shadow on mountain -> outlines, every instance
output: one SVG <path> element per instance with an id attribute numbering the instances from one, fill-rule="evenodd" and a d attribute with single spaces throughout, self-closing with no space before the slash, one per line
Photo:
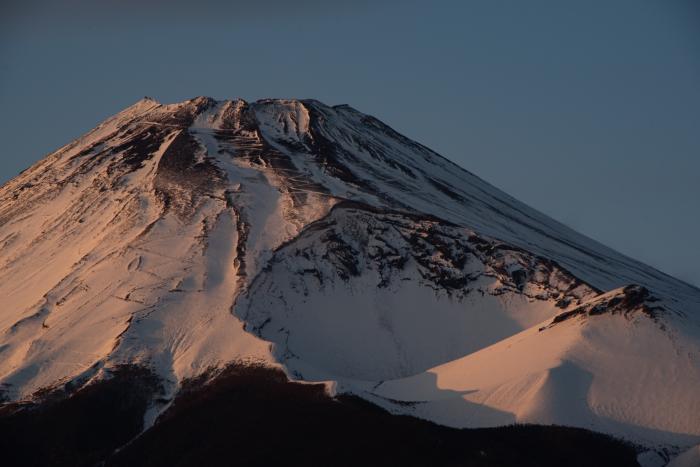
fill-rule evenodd
<path id="1" fill-rule="evenodd" d="M 144 414 L 152 400 L 163 392 L 159 380 L 150 370 L 138 366 L 124 365 L 113 370 L 111 378 L 88 385 L 71 394 L 69 385 L 38 395 L 41 403 L 23 404 L 14 403 L 0 406 L 0 466 L 87 466 L 97 464 L 115 449 L 137 436 L 142 431 Z"/>
<path id="2" fill-rule="evenodd" d="M 624 433 L 630 438 L 646 445 L 673 445 L 686 448 L 700 442 L 700 436 L 693 434 L 650 428 L 620 421 L 597 414 L 591 409 L 588 400 L 593 382 L 593 374 L 572 361 L 565 360 L 557 367 L 550 369 L 543 385 L 539 390 L 533 405 L 529 412 L 522 417 L 526 419 L 535 419 L 548 424 L 561 424 L 576 421 L 577 425 L 601 432 Z"/>
<path id="3" fill-rule="evenodd" d="M 439 387 L 437 374 L 427 371 L 408 378 L 410 382 L 405 389 L 395 386 L 387 392 L 383 392 L 383 384 L 379 384 L 370 391 L 363 392 L 363 396 L 383 407 L 391 409 L 396 408 L 399 412 L 419 417 L 428 418 L 441 425 L 450 426 L 504 426 L 516 424 L 516 418 L 513 413 L 501 410 L 467 400 L 462 397 L 478 390 L 470 390 L 458 391 Z"/>
<path id="4" fill-rule="evenodd" d="M 6 405 L 0 413 L 0 448 L 3 452 L 3 465 L 95 465 L 104 461 L 107 466 L 166 466 L 233 465 L 240 466 L 309 465 L 349 466 L 398 465 L 491 467 L 496 466 L 637 466 L 634 448 L 612 438 L 580 429 L 549 426 L 511 426 L 487 429 L 457 430 L 408 416 L 392 415 L 375 405 L 354 396 L 328 397 L 322 384 L 290 383 L 281 371 L 260 366 L 232 365 L 208 381 L 204 378 L 187 382 L 169 409 L 164 412 L 153 427 L 131 442 L 141 432 L 143 416 L 150 399 L 159 393 L 151 373 L 136 368 L 126 369 L 112 378 L 86 387 L 69 397 L 57 396 L 37 406 Z"/>
<path id="5" fill-rule="evenodd" d="M 412 417 L 393 415 L 362 399 L 350 396 L 328 397 L 322 385 L 290 383 L 281 371 L 258 366 L 231 366 L 209 383 L 204 391 L 199 381 L 190 382 L 154 427 L 110 459 L 106 465 L 229 465 L 265 466 L 276 465 L 336 465 L 527 466 L 606 466 L 636 465 L 634 450 L 629 446 L 605 436 L 578 429 L 534 426 L 513 426 L 493 429 L 463 430 L 452 429 Z"/>
<path id="6" fill-rule="evenodd" d="M 573 426 L 601 433 L 625 433 L 627 438 L 643 446 L 656 446 L 655 451 L 671 453 L 687 448 L 700 442 L 700 436 L 685 432 L 657 429 L 628 423 L 610 418 L 595 412 L 589 404 L 589 396 L 593 382 L 593 374 L 573 361 L 563 360 L 560 365 L 547 370 L 542 384 L 525 404 L 529 408 L 518 413 L 518 420 L 534 420 L 546 426 Z M 479 390 L 457 391 L 439 387 L 436 373 L 425 372 L 401 381 L 404 385 L 398 385 L 391 381 L 374 387 L 371 392 L 365 392 L 363 396 L 392 411 L 429 419 L 441 425 L 457 427 L 472 426 L 502 426 L 516 424 L 516 416 L 512 413 L 467 400 L 463 397 Z"/>

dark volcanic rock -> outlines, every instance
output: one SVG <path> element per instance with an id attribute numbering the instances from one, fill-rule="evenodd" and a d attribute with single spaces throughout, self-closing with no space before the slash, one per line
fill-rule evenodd
<path id="1" fill-rule="evenodd" d="M 3 466 L 89 466 L 97 464 L 115 450 L 139 434 L 143 428 L 144 414 L 152 400 L 162 392 L 160 381 L 149 369 L 131 365 L 115 368 L 110 378 L 87 385 L 72 393 L 58 387 L 39 404 L 8 404 L 0 407 L 0 453 Z"/>
<path id="2" fill-rule="evenodd" d="M 456 430 L 407 416 L 394 416 L 360 398 L 345 396 L 333 399 L 326 394 L 322 385 L 290 383 L 280 371 L 259 366 L 245 367 L 233 365 L 202 386 L 202 379 L 188 384 L 152 429 L 108 459 L 107 466 L 190 466 L 207 465 L 264 466 L 288 465 L 333 466 L 466 466 L 477 467 L 506 466 L 587 466 L 637 466 L 634 448 L 606 436 L 575 428 L 532 426 L 514 426 L 492 429 Z"/>
<path id="3" fill-rule="evenodd" d="M 657 301 L 646 288 L 638 285 L 628 285 L 615 294 L 591 301 L 565 313 L 561 313 L 552 320 L 552 325 L 562 322 L 577 316 L 593 316 L 605 314 L 619 314 L 629 317 L 635 313 L 642 313 L 653 319 L 657 319 L 657 311 L 664 309 L 652 304 Z"/>

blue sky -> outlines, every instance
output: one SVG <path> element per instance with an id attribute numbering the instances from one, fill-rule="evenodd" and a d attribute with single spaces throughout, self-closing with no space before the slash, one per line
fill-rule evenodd
<path id="1" fill-rule="evenodd" d="M 0 157 L 0 183 L 145 95 L 170 103 L 203 94 L 219 98 L 312 97 L 330 104 L 347 103 L 378 118 L 529 204 L 600 241 L 682 279 L 700 285 L 700 3 L 690 0 L 391 1 L 181 1 L 85 1 L 8 1 L 0 6 L 0 133 L 4 148 Z"/>

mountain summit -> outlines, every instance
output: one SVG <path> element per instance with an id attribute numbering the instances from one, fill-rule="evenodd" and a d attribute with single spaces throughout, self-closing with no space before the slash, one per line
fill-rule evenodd
<path id="1" fill-rule="evenodd" d="M 34 165 L 0 189 L 0 398 L 11 408 L 86 391 L 129 371 L 149 374 L 140 416 L 144 430 L 160 424 L 181 395 L 208 384 L 234 364 L 282 370 L 292 381 L 322 382 L 331 396 L 355 395 L 395 413 L 411 415 L 451 427 L 488 427 L 525 423 L 573 426 L 610 434 L 669 456 L 700 441 L 700 291 L 583 236 L 518 201 L 427 148 L 397 133 L 385 124 L 346 105 L 330 107 L 313 100 L 224 100 L 201 97 L 166 106 L 146 97 Z"/>

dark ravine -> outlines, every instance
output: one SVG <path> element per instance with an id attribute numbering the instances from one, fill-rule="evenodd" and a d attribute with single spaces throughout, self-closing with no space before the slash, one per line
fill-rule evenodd
<path id="1" fill-rule="evenodd" d="M 69 396 L 58 397 L 39 406 L 6 405 L 0 412 L 0 445 L 6 466 L 199 466 L 203 465 L 260 466 L 288 465 L 331 466 L 385 466 L 389 465 L 494 467 L 499 466 L 616 466 L 637 466 L 634 447 L 618 440 L 581 429 L 550 426 L 513 426 L 490 429 L 456 430 L 407 416 L 392 415 L 366 401 L 351 396 L 329 397 L 322 385 L 289 382 L 281 371 L 257 365 L 232 365 L 218 373 L 187 381 L 169 409 L 162 414 L 153 427 L 140 435 L 149 397 L 159 394 L 159 384 L 147 370 L 137 367 L 121 367 L 108 379 L 86 386 Z"/>

